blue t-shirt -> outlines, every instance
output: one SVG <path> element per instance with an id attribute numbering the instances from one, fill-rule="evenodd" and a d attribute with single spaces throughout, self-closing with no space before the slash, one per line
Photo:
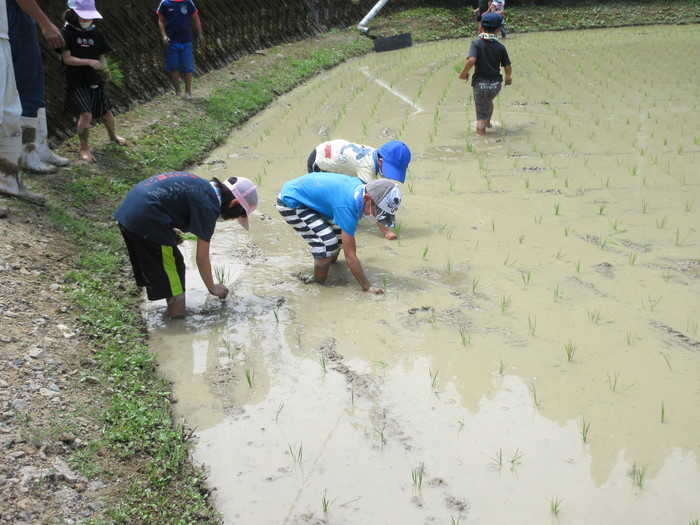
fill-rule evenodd
<path id="1" fill-rule="evenodd" d="M 285 205 L 291 208 L 307 207 L 318 212 L 327 220 L 332 221 L 348 235 L 354 236 L 359 221 L 363 213 L 364 184 L 359 179 L 340 174 L 320 172 L 305 175 L 289 181 L 282 186 L 279 197 Z"/>
<path id="2" fill-rule="evenodd" d="M 210 242 L 220 210 L 220 205 L 216 191 L 208 180 L 187 172 L 172 172 L 154 176 L 139 183 L 131 189 L 113 215 L 116 220 L 129 231 L 142 238 L 161 245 L 175 246 L 177 242 L 173 227 L 185 232 L 190 232 L 206 242 Z"/>
<path id="3" fill-rule="evenodd" d="M 156 12 L 165 18 L 166 24 L 166 33 L 171 42 L 180 43 L 187 43 L 192 42 L 191 16 L 199 13 L 192 0 L 162 0 Z"/>

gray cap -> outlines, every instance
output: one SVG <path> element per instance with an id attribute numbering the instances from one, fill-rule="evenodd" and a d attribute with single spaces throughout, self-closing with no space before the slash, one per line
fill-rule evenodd
<path id="1" fill-rule="evenodd" d="M 390 228 L 395 228 L 395 214 L 401 203 L 402 196 L 399 188 L 393 181 L 385 178 L 375 179 L 367 183 L 365 190 L 379 210 L 376 217 L 379 223 Z"/>

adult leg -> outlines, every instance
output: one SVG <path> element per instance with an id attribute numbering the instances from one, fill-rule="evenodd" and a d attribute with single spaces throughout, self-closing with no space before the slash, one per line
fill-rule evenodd
<path id="1" fill-rule="evenodd" d="M 178 71 L 170 71 L 169 73 L 171 81 L 175 90 L 175 95 L 179 96 L 181 92 L 180 87 L 180 72 Z"/>
<path id="2" fill-rule="evenodd" d="M 185 93 L 185 98 L 192 98 L 192 84 L 193 74 L 191 73 L 185 73 L 184 75 Z"/>

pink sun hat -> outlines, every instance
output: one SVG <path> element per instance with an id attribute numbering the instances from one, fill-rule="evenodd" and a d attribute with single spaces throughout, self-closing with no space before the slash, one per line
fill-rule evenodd
<path id="1" fill-rule="evenodd" d="M 235 183 L 229 182 L 229 178 L 222 183 L 230 190 L 246 212 L 246 216 L 237 218 L 240 224 L 247 230 L 249 229 L 249 218 L 253 211 L 257 208 L 258 202 L 258 194 L 256 185 L 247 178 L 237 177 Z"/>
<path id="2" fill-rule="evenodd" d="M 68 8 L 73 10 L 81 18 L 86 20 L 101 19 L 103 18 L 101 14 L 97 11 L 94 0 L 68 0 Z"/>

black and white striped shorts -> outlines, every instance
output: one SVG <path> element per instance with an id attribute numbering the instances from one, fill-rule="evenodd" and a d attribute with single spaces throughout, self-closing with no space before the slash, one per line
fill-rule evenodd
<path id="1" fill-rule="evenodd" d="M 100 119 L 106 112 L 112 109 L 112 103 L 102 84 L 93 86 L 83 86 L 76 88 L 67 88 L 64 95 L 64 110 L 68 113 L 76 117 L 84 113 L 91 113 L 94 119 Z"/>
<path id="2" fill-rule="evenodd" d="M 301 234 L 304 239 L 311 247 L 312 256 L 316 259 L 321 259 L 333 256 L 342 246 L 341 235 L 341 229 L 328 221 L 319 213 L 314 210 L 305 207 L 295 208 L 288 207 L 279 199 L 277 199 L 276 207 L 286 222 Z"/>

